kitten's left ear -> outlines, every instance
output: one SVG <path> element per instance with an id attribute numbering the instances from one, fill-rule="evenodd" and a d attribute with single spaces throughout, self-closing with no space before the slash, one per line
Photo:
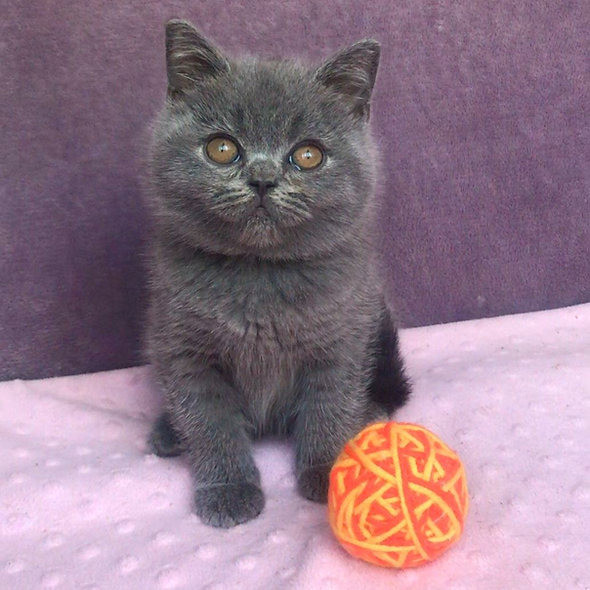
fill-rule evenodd
<path id="1" fill-rule="evenodd" d="M 358 42 L 329 58 L 316 72 L 314 77 L 331 90 L 340 95 L 350 104 L 352 113 L 356 116 L 366 119 L 369 117 L 370 101 L 378 67 L 380 54 L 380 46 L 377 41 L 369 39 Z"/>

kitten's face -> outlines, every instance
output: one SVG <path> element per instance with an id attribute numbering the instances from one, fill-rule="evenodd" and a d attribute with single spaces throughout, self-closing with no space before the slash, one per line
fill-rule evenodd
<path id="1" fill-rule="evenodd" d="M 228 63 L 210 44 L 205 45 L 208 68 L 203 66 L 205 41 L 191 29 L 182 28 L 181 46 L 177 54 L 172 53 L 169 42 L 169 100 L 155 135 L 153 170 L 160 214 L 170 228 L 195 246 L 226 254 L 251 254 L 271 258 L 293 258 L 328 251 L 344 239 L 360 216 L 372 194 L 375 156 L 366 129 L 369 90 L 365 100 L 336 93 L 324 80 L 334 75 L 334 65 L 327 71 L 309 71 L 287 63 Z M 196 46 L 200 54 L 189 63 L 174 61 L 181 54 L 186 61 L 187 31 L 191 48 Z M 343 85 L 341 63 L 331 83 Z"/>

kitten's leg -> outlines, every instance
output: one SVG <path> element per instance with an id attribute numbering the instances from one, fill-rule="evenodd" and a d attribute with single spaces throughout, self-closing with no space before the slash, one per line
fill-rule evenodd
<path id="1" fill-rule="evenodd" d="M 400 350 L 398 332 L 390 312 L 384 303 L 381 312 L 381 319 L 376 340 L 376 360 L 373 379 L 369 387 L 371 399 L 377 404 L 388 414 L 392 413 L 406 402 L 410 394 L 410 382 L 405 373 L 404 365 Z"/>
<path id="2" fill-rule="evenodd" d="M 172 457 L 177 456 L 183 453 L 185 449 L 173 428 L 170 422 L 170 418 L 168 412 L 163 412 L 156 421 L 151 431 L 148 443 L 152 451 L 157 455 L 161 457 Z"/>
<path id="3" fill-rule="evenodd" d="M 347 441 L 360 431 L 371 420 L 368 396 L 359 383 L 350 384 L 350 371 L 342 366 L 334 366 L 329 368 L 319 368 L 307 371 L 302 380 L 301 400 L 294 431 L 296 446 L 296 469 L 298 489 L 303 496 L 316 502 L 326 502 L 329 480 L 329 473 L 335 460 Z"/>
<path id="4" fill-rule="evenodd" d="M 195 367 L 184 359 L 168 367 L 168 371 L 173 370 L 173 377 L 163 381 L 175 384 L 168 392 L 168 399 L 171 422 L 186 448 L 196 484 L 195 505 L 197 515 L 207 524 L 227 528 L 247 521 L 257 516 L 264 508 L 264 497 L 260 487 L 260 476 L 250 452 L 250 440 L 247 434 L 243 416 L 236 404 L 236 394 L 218 370 L 202 365 Z"/>

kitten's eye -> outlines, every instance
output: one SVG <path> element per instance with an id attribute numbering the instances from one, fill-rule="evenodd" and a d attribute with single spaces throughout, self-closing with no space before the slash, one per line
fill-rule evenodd
<path id="1" fill-rule="evenodd" d="M 230 164 L 236 161 L 239 157 L 239 151 L 235 142 L 226 137 L 215 137 L 206 144 L 206 153 L 210 159 L 219 164 Z"/>
<path id="2" fill-rule="evenodd" d="M 290 156 L 289 160 L 293 165 L 299 169 L 309 170 L 318 167 L 322 162 L 324 158 L 324 154 L 320 148 L 312 144 L 304 144 L 295 149 Z"/>

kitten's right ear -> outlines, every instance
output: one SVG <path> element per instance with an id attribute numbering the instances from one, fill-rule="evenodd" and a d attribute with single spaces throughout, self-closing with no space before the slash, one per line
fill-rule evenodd
<path id="1" fill-rule="evenodd" d="M 182 92 L 194 87 L 198 82 L 208 77 L 216 76 L 229 71 L 229 63 L 217 49 L 203 37 L 197 31 L 189 22 L 181 20 L 170 20 L 166 26 L 166 54 L 168 85 L 170 93 Z"/>

